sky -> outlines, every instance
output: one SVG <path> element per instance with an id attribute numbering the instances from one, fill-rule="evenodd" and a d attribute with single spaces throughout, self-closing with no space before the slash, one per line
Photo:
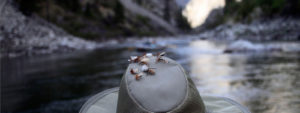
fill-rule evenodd
<path id="1" fill-rule="evenodd" d="M 212 10 L 216 8 L 220 8 L 225 6 L 225 0 L 176 0 L 177 3 L 181 6 L 186 6 L 183 11 L 182 14 L 186 17 L 192 28 L 195 28 L 203 24 L 205 21 L 207 17 Z"/>

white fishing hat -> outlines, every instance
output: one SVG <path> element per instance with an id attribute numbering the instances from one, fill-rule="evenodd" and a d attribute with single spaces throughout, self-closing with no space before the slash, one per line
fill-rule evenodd
<path id="1" fill-rule="evenodd" d="M 193 82 L 186 74 L 183 68 L 173 60 L 164 56 L 164 54 L 153 55 L 151 54 L 146 54 L 142 56 L 131 57 L 129 66 L 123 76 L 121 82 L 120 87 L 106 90 L 97 94 L 89 99 L 81 108 L 80 113 L 251 113 L 245 107 L 235 101 L 225 97 L 205 96 L 200 96 L 200 95 Z"/>

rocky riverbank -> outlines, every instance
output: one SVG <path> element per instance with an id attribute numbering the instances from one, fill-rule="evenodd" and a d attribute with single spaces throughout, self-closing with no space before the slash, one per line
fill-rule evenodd
<path id="1" fill-rule="evenodd" d="M 10 5 L 12 4 L 7 1 L 2 1 L 1 6 L 3 6 L 1 10 L 1 14 L 0 21 L 1 21 L 0 32 L 1 56 L 9 56 L 13 57 L 14 56 L 25 55 L 44 54 L 56 52 L 66 52 L 79 49 L 86 50 L 92 50 L 100 46 L 96 43 L 91 41 L 87 41 L 74 36 L 70 35 L 60 28 L 59 28 L 52 24 L 47 22 L 43 19 L 42 19 L 37 16 L 33 16 L 29 17 L 25 16 L 20 12 Z"/>
<path id="2" fill-rule="evenodd" d="M 230 22 L 220 25 L 217 27 L 213 29 L 205 31 L 199 34 L 198 36 L 202 38 L 208 38 L 220 40 L 224 40 L 231 41 L 243 39 L 243 40 L 258 41 L 262 41 L 260 42 L 267 41 L 299 41 L 300 39 L 300 19 L 294 18 L 282 18 L 278 17 L 280 18 L 255 20 L 252 22 L 248 24 L 243 23 L 239 22 L 235 23 L 230 23 Z"/>

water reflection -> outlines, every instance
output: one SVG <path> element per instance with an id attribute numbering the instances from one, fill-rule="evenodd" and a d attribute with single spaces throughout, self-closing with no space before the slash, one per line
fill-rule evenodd
<path id="1" fill-rule="evenodd" d="M 167 56 L 174 59 L 183 66 L 195 82 L 200 93 L 204 95 L 214 95 L 230 97 L 245 105 L 254 113 L 298 113 L 300 106 L 300 91 L 298 87 L 300 86 L 300 76 L 299 53 L 293 52 L 286 53 L 282 52 L 265 52 L 245 53 L 225 54 L 223 52 L 228 45 L 226 43 L 206 40 L 195 40 L 175 39 L 157 39 L 160 45 L 165 47 L 161 49 L 150 50 L 149 52 L 167 51 Z M 56 55 L 32 57 L 6 58 L 1 58 L 1 107 L 4 112 L 49 113 L 61 112 L 66 113 L 72 113 L 77 112 L 86 99 L 92 95 L 106 89 L 118 86 L 123 73 L 128 64 L 127 59 L 132 55 L 140 55 L 144 52 L 139 52 L 137 48 L 132 50 L 144 41 L 140 40 L 134 44 L 127 42 L 122 45 L 116 46 L 113 48 L 105 48 L 89 52 L 81 52 L 64 55 Z M 274 43 L 267 43 L 272 45 Z M 173 45 L 172 47 L 167 45 Z"/>
<path id="2" fill-rule="evenodd" d="M 211 42 L 205 41 L 195 41 L 190 44 L 191 47 L 199 50 L 204 50 L 206 51 L 197 52 L 190 55 L 188 56 L 191 57 L 191 65 L 190 63 L 191 68 L 191 72 L 190 74 L 194 80 L 197 85 L 200 92 L 206 93 L 219 94 L 217 93 L 227 92 L 228 89 L 229 91 L 230 86 L 228 82 L 218 78 L 222 77 L 224 75 L 228 75 L 230 72 L 231 68 L 227 66 L 230 64 L 230 60 L 227 55 L 222 55 L 217 51 L 222 49 L 221 48 L 216 46 L 216 45 Z M 211 87 L 219 87 L 219 89 L 217 90 L 210 90 L 214 88 Z"/>
<path id="3" fill-rule="evenodd" d="M 217 51 L 224 49 L 224 47 L 212 42 L 195 41 L 190 43 L 190 48 L 197 50 L 189 54 L 190 60 L 190 74 L 197 86 L 197 87 L 201 94 L 205 95 L 210 94 L 208 95 L 226 96 L 234 99 L 244 104 L 250 108 L 252 112 L 277 113 L 295 113 L 299 112 L 299 96 L 300 98 L 299 82 L 299 62 L 293 60 L 299 59 L 298 53 L 289 55 L 283 54 L 275 54 L 271 53 L 265 54 L 225 54 Z M 206 51 L 198 51 L 202 49 Z"/>
<path id="4" fill-rule="evenodd" d="M 24 57 L 11 59 L 9 58 L 3 58 L 1 64 L 1 103 L 6 103 L 1 105 L 2 110 L 8 112 L 22 111 L 39 112 L 47 109 L 49 110 L 43 111 L 51 113 L 51 109 L 58 109 L 56 108 L 51 108 L 53 102 L 54 102 L 65 101 L 67 106 L 59 112 L 77 112 L 84 100 L 79 101 L 79 103 L 73 103 L 74 99 L 79 99 L 92 93 L 97 93 L 105 89 L 118 86 L 122 74 L 126 67 L 127 63 L 125 59 L 126 55 L 122 56 L 122 52 L 118 52 L 121 50 L 107 51 L 97 50 L 97 52 L 89 53 L 80 52 L 68 56 L 58 55 L 39 57 Z M 109 55 L 112 57 L 107 57 L 104 55 Z M 74 104 L 72 106 L 67 104 Z"/>

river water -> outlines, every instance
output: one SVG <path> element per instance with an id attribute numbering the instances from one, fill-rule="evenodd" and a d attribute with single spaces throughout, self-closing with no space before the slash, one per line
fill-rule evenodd
<path id="1" fill-rule="evenodd" d="M 201 95 L 212 95 L 229 97 L 248 107 L 251 112 L 256 113 L 299 113 L 300 109 L 300 65 L 299 42 L 268 42 L 262 43 L 238 42 L 234 44 L 223 41 L 216 41 L 193 38 L 157 38 L 152 40 L 146 39 L 131 39 L 121 42 L 113 42 L 106 47 L 92 51 L 82 51 L 64 54 L 58 54 L 34 56 L 30 57 L 1 58 L 1 108 L 3 112 L 42 113 L 77 113 L 81 106 L 90 96 L 106 89 L 118 86 L 123 73 L 128 65 L 127 59 L 131 56 L 136 55 L 140 55 L 146 52 L 158 52 L 165 51 L 169 57 L 180 63 L 186 70 L 195 83 Z M 236 52 L 232 51 L 223 53 L 226 48 L 238 47 L 239 44 L 248 46 L 240 49 Z"/>

